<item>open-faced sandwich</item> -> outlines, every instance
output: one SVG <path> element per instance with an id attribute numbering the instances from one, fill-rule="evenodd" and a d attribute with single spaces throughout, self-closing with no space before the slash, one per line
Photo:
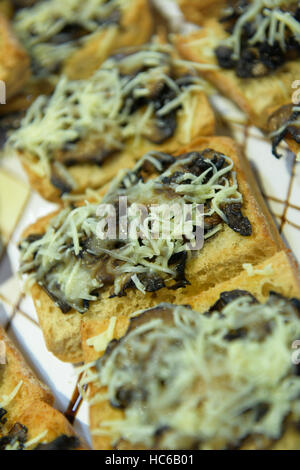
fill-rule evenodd
<path id="1" fill-rule="evenodd" d="M 189 247 L 185 239 L 197 231 L 197 221 L 193 218 L 190 232 L 178 239 L 176 230 L 171 227 L 169 236 L 153 239 L 152 235 L 138 231 L 136 239 L 128 230 L 124 237 L 118 230 L 107 240 L 98 229 L 107 217 L 99 212 L 99 199 L 96 203 L 88 202 L 78 207 L 69 208 L 39 221 L 25 232 L 21 248 L 21 271 L 30 275 L 29 284 L 48 348 L 63 361 L 77 362 L 82 359 L 80 325 L 84 316 L 91 316 L 104 321 L 110 317 L 129 314 L 133 311 L 150 307 L 162 301 L 180 304 L 187 303 L 189 298 L 237 274 L 245 263 L 256 264 L 269 257 L 282 248 L 282 242 L 257 190 L 248 165 L 236 144 L 229 138 L 214 137 L 200 139 L 174 155 L 153 151 L 149 153 L 130 171 L 124 172 L 112 182 L 111 187 L 104 197 L 101 207 L 109 205 L 116 217 L 116 226 L 120 227 L 121 211 L 119 205 L 120 197 L 128 201 L 128 211 L 142 204 L 148 209 L 154 205 L 177 204 L 204 205 L 203 246 Z M 165 228 L 164 213 L 157 216 Z M 163 233 L 159 226 L 158 233 Z"/>
<path id="2" fill-rule="evenodd" d="M 151 149 L 171 151 L 187 144 L 200 135 L 211 135 L 214 131 L 214 115 L 205 93 L 206 83 L 198 77 L 194 68 L 177 59 L 171 46 L 154 43 L 145 46 L 125 50 L 107 60 L 91 78 L 84 80 L 72 81 L 63 76 L 51 97 L 40 96 L 29 109 L 18 131 L 12 134 L 10 142 L 17 150 L 30 179 L 31 185 L 47 199 L 57 201 L 62 193 L 81 193 L 87 188 L 98 188 L 104 185 L 114 177 L 121 168 L 130 168 L 141 155 Z"/>
<path id="3" fill-rule="evenodd" d="M 290 103 L 293 92 L 292 86 L 295 80 L 299 79 L 300 71 L 299 53 L 300 49 L 300 13 L 299 2 L 294 0 L 247 0 L 234 2 L 215 18 L 209 18 L 203 24 L 203 28 L 187 36 L 180 36 L 175 39 L 179 51 L 186 58 L 204 64 L 218 64 L 220 70 L 205 72 L 205 76 L 223 93 L 240 106 L 248 115 L 252 123 L 263 129 L 268 130 L 268 118 L 275 108 Z"/>
<path id="4" fill-rule="evenodd" d="M 281 158 L 281 154 L 278 150 L 278 147 L 283 140 L 287 143 L 290 149 L 296 156 L 298 161 L 300 158 L 300 105 L 287 104 L 276 110 L 269 118 L 269 128 L 272 141 L 272 147 L 273 153 L 277 158 Z"/>
<path id="5" fill-rule="evenodd" d="M 52 407 L 54 398 L 47 387 L 40 382 L 29 368 L 21 355 L 6 335 L 4 330 L 0 327 L 1 356 L 0 373 L 0 450 L 75 450 L 84 449 L 85 446 L 76 435 L 72 427 L 64 416 Z"/>
<path id="6" fill-rule="evenodd" d="M 29 58 L 25 50 L 17 39 L 7 19 L 0 13 L 0 70 L 1 92 L 1 97 L 0 102 L 2 106 L 7 100 L 16 94 L 24 85 L 29 78 L 30 74 L 30 63 Z"/>
<path id="7" fill-rule="evenodd" d="M 84 2 L 80 0 L 52 0 L 44 1 L 40 0 L 18 11 L 15 16 L 13 22 L 15 30 L 22 42 L 28 50 L 32 58 L 34 70 L 36 74 L 65 72 L 70 78 L 85 78 L 90 76 L 112 52 L 122 47 L 142 44 L 148 41 L 152 33 L 153 23 L 148 0 L 88 0 Z"/>
<path id="8" fill-rule="evenodd" d="M 237 277 L 193 298 L 186 306 L 163 303 L 151 309 L 112 319 L 105 324 L 89 319 L 84 320 L 82 334 L 86 361 L 89 366 L 82 382 L 90 384 L 90 421 L 94 449 L 135 450 L 170 450 L 300 449 L 300 401 L 299 354 L 296 350 L 300 333 L 300 288 L 299 275 L 284 251 L 254 269 L 250 267 Z"/>

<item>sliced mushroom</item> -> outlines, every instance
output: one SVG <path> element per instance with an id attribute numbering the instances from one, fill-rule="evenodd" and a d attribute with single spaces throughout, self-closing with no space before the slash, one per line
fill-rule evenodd
<path id="1" fill-rule="evenodd" d="M 250 222 L 248 218 L 243 216 L 241 210 L 243 205 L 239 203 L 233 203 L 231 204 L 227 204 L 224 209 L 225 214 L 228 219 L 228 226 L 236 232 L 243 236 L 252 236 L 252 227 Z"/>
<path id="2" fill-rule="evenodd" d="M 63 295 L 58 285 L 55 289 L 53 287 L 50 291 L 50 289 L 47 285 L 46 282 L 39 282 L 39 284 L 47 294 L 60 309 L 64 314 L 68 313 L 71 311 L 72 307 L 64 300 Z"/>
<path id="3" fill-rule="evenodd" d="M 161 319 L 165 324 L 170 326 L 174 324 L 174 320 L 173 311 L 174 306 L 170 304 L 161 304 L 153 308 L 149 309 L 135 317 L 130 320 L 130 324 L 126 332 L 121 339 L 117 340 L 112 340 L 109 344 L 104 354 L 97 362 L 96 366 L 98 371 L 100 371 L 103 365 L 115 349 L 115 348 L 121 344 L 126 336 L 139 327 L 144 324 L 154 319 Z"/>
<path id="4" fill-rule="evenodd" d="M 0 408 L 0 425 L 3 424 L 1 425 L 5 424 L 6 420 L 5 416 L 7 415 L 7 411 L 3 408 Z"/>
<path id="5" fill-rule="evenodd" d="M 76 146 L 73 142 L 66 145 L 64 150 L 60 151 L 55 158 L 59 162 L 63 164 L 67 167 L 84 164 L 95 164 L 102 167 L 103 163 L 118 149 L 113 148 L 111 149 L 102 148 L 101 143 L 91 143 L 89 147 L 85 149 L 85 144 L 81 142 Z"/>
<path id="6" fill-rule="evenodd" d="M 75 24 L 69 24 L 65 25 L 63 29 L 57 34 L 51 37 L 49 40 L 50 43 L 58 46 L 66 43 L 78 40 L 88 34 L 90 33 L 86 30 L 79 24 L 73 23 Z"/>
<path id="7" fill-rule="evenodd" d="M 244 290 L 240 290 L 239 289 L 235 290 L 221 293 L 219 298 L 216 302 L 209 310 L 206 315 L 208 315 L 216 311 L 220 312 L 221 313 L 224 308 L 229 304 L 239 298 L 246 297 L 250 297 L 252 301 L 252 303 L 258 303 L 257 299 L 249 292 Z"/>
<path id="8" fill-rule="evenodd" d="M 151 142 L 158 145 L 163 143 L 170 138 L 174 136 L 177 128 L 177 119 L 176 112 L 173 112 L 161 118 L 154 119 L 151 125 L 150 125 L 142 135 L 146 138 Z"/>
<path id="9" fill-rule="evenodd" d="M 176 290 L 180 288 L 184 288 L 188 285 L 190 285 L 190 283 L 186 278 L 185 272 L 187 260 L 188 260 L 188 253 L 186 252 L 183 252 L 176 254 L 171 257 L 169 262 L 169 266 L 173 266 L 175 265 L 176 274 L 175 281 L 176 281 L 174 285 L 170 286 L 169 289 L 174 290 Z"/>
<path id="10" fill-rule="evenodd" d="M 52 185 L 57 188 L 60 192 L 61 196 L 65 194 L 69 193 L 74 189 L 75 185 L 74 181 L 73 180 L 67 170 L 61 163 L 56 161 L 52 164 L 51 171 L 51 176 L 50 180 Z"/>

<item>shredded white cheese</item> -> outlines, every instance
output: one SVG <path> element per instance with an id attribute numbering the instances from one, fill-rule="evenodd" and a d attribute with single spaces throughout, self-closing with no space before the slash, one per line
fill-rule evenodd
<path id="1" fill-rule="evenodd" d="M 172 321 L 164 320 L 166 313 L 147 319 L 129 333 L 105 356 L 98 363 L 99 387 L 107 387 L 109 402 L 117 405 L 125 396 L 124 419 L 102 421 L 100 427 L 93 431 L 94 435 L 110 436 L 113 446 L 121 439 L 134 445 L 141 444 L 147 448 L 186 449 L 196 447 L 218 449 L 237 444 L 249 435 L 262 435 L 270 439 L 280 439 L 284 419 L 291 414 L 293 420 L 299 420 L 300 410 L 297 406 L 300 390 L 300 378 L 294 374 L 291 358 L 291 344 L 300 334 L 300 325 L 297 312 L 287 300 L 272 296 L 266 304 L 253 303 L 250 297 L 245 296 L 230 303 L 222 311 L 206 316 L 185 308 L 162 304 L 161 309 L 169 311 Z M 228 336 L 240 332 L 234 339 Z"/>
<path id="2" fill-rule="evenodd" d="M 259 275 L 264 276 L 270 276 L 275 273 L 274 272 L 272 264 L 270 264 L 266 266 L 262 269 L 255 269 L 253 265 L 251 264 L 245 263 L 247 264 L 243 264 L 243 269 L 247 271 L 248 276 L 252 277 L 253 276 Z"/>
<path id="3" fill-rule="evenodd" d="M 114 332 L 117 319 L 116 317 L 112 317 L 110 320 L 108 328 L 102 333 L 94 337 L 87 340 L 87 345 L 92 347 L 96 350 L 94 351 L 100 352 L 105 351 L 105 350 L 114 337 Z"/>
<path id="4" fill-rule="evenodd" d="M 86 140 L 94 146 L 95 157 L 101 150 L 114 152 L 122 150 L 129 139 L 133 139 L 137 146 L 142 138 L 151 138 L 153 132 L 159 132 L 157 119 L 162 119 L 169 113 L 179 107 L 197 91 L 202 91 L 207 84 L 197 76 L 192 66 L 186 71 L 191 74 L 191 82 L 187 85 L 178 86 L 175 76 L 181 63 L 171 57 L 172 47 L 153 43 L 135 50 L 129 50 L 129 54 L 119 58 L 112 58 L 106 61 L 94 75 L 87 80 L 72 81 L 62 76 L 51 97 L 41 96 L 30 107 L 18 130 L 11 135 L 8 145 L 24 153 L 36 158 L 36 162 L 28 161 L 34 171 L 40 176 L 51 175 L 51 163 L 59 158 L 58 153 L 69 154 L 71 159 L 77 148 L 76 144 Z M 167 86 L 173 91 L 174 95 L 165 106 L 155 112 L 151 98 L 162 86 Z M 135 103 L 136 96 L 148 98 L 150 102 L 133 113 L 131 108 Z M 74 182 L 70 182 L 72 187 Z"/>
<path id="5" fill-rule="evenodd" d="M 39 443 L 43 443 L 44 442 L 44 438 L 47 436 L 48 432 L 48 430 L 44 430 L 38 435 L 25 443 L 24 448 L 27 449 L 34 446 Z"/>
<path id="6" fill-rule="evenodd" d="M 285 9 L 295 5 L 295 0 L 253 0 L 236 22 L 233 32 L 223 43 L 233 48 L 233 59 L 240 59 L 242 44 L 241 44 L 243 29 L 247 23 L 252 22 L 256 28 L 256 32 L 249 41 L 250 46 L 265 42 L 272 46 L 276 40 L 278 41 L 282 50 L 286 52 L 286 30 L 290 32 L 296 41 L 300 43 L 300 24 L 296 19 L 292 17 L 289 11 L 282 11 L 281 8 Z"/>

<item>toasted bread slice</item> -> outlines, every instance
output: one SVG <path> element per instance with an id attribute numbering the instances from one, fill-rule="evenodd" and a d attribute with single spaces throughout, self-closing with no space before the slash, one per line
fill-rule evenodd
<path id="1" fill-rule="evenodd" d="M 104 322 L 111 317 L 128 316 L 132 312 L 150 307 L 160 302 L 171 302 L 181 304 L 188 303 L 191 297 L 237 275 L 242 269 L 243 263 L 251 263 L 255 265 L 270 257 L 282 249 L 283 243 L 271 217 L 267 210 L 256 184 L 248 163 L 241 153 L 239 148 L 230 138 L 216 137 L 199 139 L 192 144 L 177 152 L 176 155 L 193 151 L 199 151 L 210 148 L 229 156 L 234 163 L 239 189 L 243 196 L 243 214 L 249 218 L 254 232 L 248 237 L 243 237 L 225 225 L 218 235 L 206 241 L 201 252 L 191 255 L 186 267 L 186 278 L 190 282 L 190 286 L 176 290 L 163 289 L 157 292 L 144 294 L 139 291 L 129 290 L 126 297 L 110 298 L 110 288 L 106 288 L 101 294 L 99 301 L 91 302 L 88 312 L 83 315 L 73 311 L 64 315 L 39 285 L 35 284 L 32 289 L 32 294 L 48 349 L 63 361 L 76 362 L 82 360 L 82 353 L 80 333 L 80 325 L 83 318 L 88 317 Z M 51 215 L 28 228 L 24 234 L 24 239 L 30 235 L 45 233 Z"/>
<path id="2" fill-rule="evenodd" d="M 2 359 L 4 359 L 0 365 L 0 407 L 2 411 L 0 421 L 0 445 L 3 444 L 2 438 L 10 433 L 15 425 L 21 425 L 26 427 L 26 442 L 30 443 L 31 440 L 41 435 L 41 439 L 28 446 L 29 449 L 35 448 L 39 443 L 51 443 L 63 435 L 75 438 L 74 430 L 63 415 L 52 407 L 55 398 L 47 387 L 39 381 L 25 362 L 22 356 L 5 333 L 5 331 L 0 326 L 0 335 L 1 351 L 4 353 Z M 84 448 L 83 444 L 76 437 L 76 445 L 72 448 Z"/>
<path id="3" fill-rule="evenodd" d="M 127 142 L 124 151 L 116 153 L 108 158 L 101 166 L 89 163 L 76 165 L 68 169 L 71 176 L 76 183 L 76 189 L 74 193 L 82 194 L 86 188 L 98 189 L 104 186 L 116 176 L 120 169 L 132 168 L 141 155 L 151 150 L 157 150 L 165 152 L 173 152 L 182 146 L 187 144 L 199 136 L 213 135 L 215 128 L 215 119 L 214 114 L 207 97 L 205 93 L 201 91 L 194 91 L 187 106 L 183 109 L 177 111 L 177 128 L 174 136 L 168 139 L 164 144 L 156 145 L 143 138 L 137 145 L 133 140 Z M 28 154 L 20 154 L 22 164 L 28 176 L 31 186 L 47 200 L 55 202 L 60 202 L 61 191 L 55 187 L 47 177 L 38 175 L 32 168 L 31 164 L 36 162 L 35 158 Z M 98 151 L 92 146 L 87 138 L 82 143 L 80 152 L 88 154 L 92 151 Z M 190 122 L 192 127 L 187 127 Z M 188 120 L 186 114 L 189 113 Z"/>
<path id="4" fill-rule="evenodd" d="M 300 71 L 300 62 L 296 60 L 286 63 L 272 74 L 267 76 L 256 78 L 241 78 L 237 77 L 235 71 L 222 69 L 211 71 L 203 72 L 203 75 L 210 81 L 226 96 L 236 103 L 249 117 L 251 123 L 265 130 L 268 128 L 268 119 L 274 108 L 274 106 L 279 107 L 290 102 L 292 90 L 292 83 L 299 77 Z M 217 65 L 217 61 L 214 51 L 221 41 L 228 36 L 223 27 L 216 19 L 209 19 L 201 30 L 197 31 L 186 36 L 176 36 L 174 40 L 178 50 L 184 58 L 203 64 L 213 64 Z"/>
<path id="5" fill-rule="evenodd" d="M 149 40 L 153 32 L 154 27 L 151 9 L 148 0 L 135 0 L 130 2 L 128 7 L 123 14 L 119 25 L 110 25 L 94 35 L 86 44 L 71 56 L 66 62 L 63 71 L 70 79 L 82 79 L 87 78 L 93 74 L 99 67 L 113 52 L 125 47 L 142 45 Z"/>
<path id="6" fill-rule="evenodd" d="M 8 21 L 4 16 L 0 14 L 0 79 L 5 85 L 6 90 L 4 90 L 7 99 L 9 99 L 22 89 L 23 86 L 30 77 L 30 63 L 29 58 L 22 46 L 18 41 L 13 32 Z M 1 96 L 1 103 L 3 104 L 2 94 Z"/>
<path id="7" fill-rule="evenodd" d="M 236 290 L 244 290 L 251 293 L 259 301 L 264 303 L 268 298 L 270 292 L 274 291 L 289 298 L 300 296 L 300 277 L 295 262 L 286 251 L 282 251 L 272 257 L 256 267 L 254 271 L 244 271 L 238 276 L 194 297 L 189 299 L 189 305 L 196 311 L 203 313 L 207 311 L 217 302 L 223 292 L 230 292 Z M 93 445 L 94 449 L 116 449 L 131 450 L 141 448 L 124 441 L 118 442 L 114 448 L 110 435 L 96 435 L 101 423 L 113 420 L 122 420 L 124 416 L 123 411 L 114 408 L 104 399 L 96 401 L 96 395 L 107 392 L 98 386 L 96 381 L 92 380 L 89 387 L 90 391 L 89 399 L 94 399 L 90 406 L 90 422 Z M 82 335 L 83 347 L 86 363 L 92 363 L 103 355 L 104 351 L 96 351 L 94 347 L 90 346 L 90 340 L 105 332 L 109 326 L 109 321 L 105 324 L 100 321 L 85 318 L 82 324 Z M 268 446 L 275 449 L 300 449 L 300 436 L 295 427 L 291 425 L 278 441 L 268 442 Z M 107 339 L 107 343 L 103 342 L 104 349 L 111 339 L 121 339 L 127 331 L 131 321 L 126 317 L 118 317 L 113 331 Z M 258 447 L 258 441 L 250 439 L 242 448 L 253 449 Z M 261 439 L 261 447 L 263 448 L 265 440 Z M 91 373 L 96 371 L 91 365 Z"/>

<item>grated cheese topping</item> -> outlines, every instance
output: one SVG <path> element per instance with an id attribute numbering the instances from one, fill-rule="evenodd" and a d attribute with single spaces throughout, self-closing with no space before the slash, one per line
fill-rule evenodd
<path id="1" fill-rule="evenodd" d="M 99 436 L 109 436 L 116 449 L 120 441 L 128 442 L 132 445 L 142 445 L 149 449 L 222 449 L 239 446 L 248 437 L 266 438 L 272 441 L 280 438 L 284 421 L 288 416 L 292 421 L 299 422 L 300 412 L 299 402 L 300 378 L 292 367 L 291 344 L 300 334 L 299 313 L 293 303 L 273 293 L 265 304 L 261 304 L 246 294 L 226 305 L 220 310 L 203 315 L 185 307 L 163 304 L 135 318 L 126 335 L 118 342 L 112 344 L 97 365 L 99 375 L 98 386 L 106 388 L 110 405 L 124 411 L 123 419 L 103 420 L 93 434 Z"/>
<path id="2" fill-rule="evenodd" d="M 15 15 L 14 24 L 15 31 L 22 42 L 30 52 L 36 64 L 50 71 L 55 71 L 59 65 L 71 55 L 75 50 L 86 42 L 99 30 L 119 24 L 123 14 L 131 7 L 129 0 L 87 0 L 83 2 L 79 0 L 49 0 L 45 1 L 38 1 L 33 6 L 22 9 Z"/>
<path id="3" fill-rule="evenodd" d="M 197 91 L 204 90 L 206 83 L 197 76 L 192 66 L 188 71 L 189 77 L 181 77 L 182 63 L 178 65 L 177 60 L 172 58 L 173 47 L 153 44 L 137 49 L 129 49 L 126 53 L 108 59 L 93 76 L 86 80 L 72 81 L 62 77 L 51 97 L 40 96 L 29 109 L 18 130 L 12 134 L 8 144 L 23 153 L 35 158 L 34 162 L 28 161 L 34 171 L 41 176 L 51 176 L 53 161 L 58 161 L 62 164 L 98 162 L 100 165 L 111 153 L 121 151 L 130 138 L 137 146 L 141 139 L 147 139 L 155 143 L 163 142 L 172 136 L 176 129 L 178 115 L 177 110 Z M 92 150 L 86 150 L 83 146 L 85 141 Z"/>
<path id="4" fill-rule="evenodd" d="M 87 344 L 88 346 L 92 346 L 95 350 L 95 351 L 100 352 L 105 351 L 105 350 L 114 337 L 114 331 L 117 319 L 117 317 L 112 317 L 110 320 L 109 325 L 106 331 L 94 337 L 87 340 Z"/>
<path id="5" fill-rule="evenodd" d="M 143 293 L 158 290 L 175 282 L 175 286 L 183 287 L 188 283 L 183 276 L 187 257 L 187 242 L 183 236 L 178 233 L 178 225 L 183 228 L 177 221 L 175 213 L 169 215 L 170 224 L 169 233 L 164 236 L 166 224 L 166 215 L 171 204 L 183 214 L 183 204 L 189 204 L 195 209 L 198 204 L 204 204 L 204 236 L 205 240 L 217 234 L 222 228 L 224 223 L 230 224 L 224 207 L 236 203 L 241 207 L 243 199 L 238 187 L 233 161 L 228 157 L 208 149 L 200 153 L 194 152 L 175 159 L 168 155 L 157 152 L 150 152 L 140 161 L 132 171 L 122 172 L 113 182 L 101 205 L 86 202 L 83 206 L 73 209 L 69 207 L 60 212 L 51 222 L 49 227 L 44 235 L 24 240 L 21 246 L 21 272 L 29 274 L 29 280 L 40 284 L 65 314 L 72 308 L 82 313 L 88 310 L 90 301 L 96 301 L 102 288 L 113 285 L 113 295 L 125 295 L 126 288 L 135 287 Z M 128 207 L 128 232 L 122 236 L 118 214 L 120 197 L 127 197 Z M 111 239 L 105 236 L 109 216 L 117 226 L 116 232 L 111 234 Z M 197 224 L 196 215 L 193 210 L 188 236 L 194 235 Z M 141 203 L 149 210 L 146 217 L 143 221 L 140 210 Z M 156 204 L 160 205 L 161 211 L 155 211 Z M 130 227 L 137 228 L 136 233 L 131 232 Z M 106 209 L 99 213 L 99 207 Z"/>
<path id="6" fill-rule="evenodd" d="M 25 449 L 29 449 L 31 447 L 35 447 L 36 445 L 37 444 L 44 443 L 44 440 L 48 433 L 48 430 L 45 430 L 33 438 L 29 441 L 26 442 L 24 446 Z"/>
<path id="7" fill-rule="evenodd" d="M 252 0 L 248 5 L 243 13 L 238 19 L 235 25 L 231 36 L 224 41 L 224 44 L 233 48 L 233 59 L 239 59 L 243 47 L 242 40 L 244 27 L 250 23 L 255 28 L 255 32 L 248 41 L 251 47 L 260 43 L 267 43 L 272 47 L 277 40 L 282 51 L 286 52 L 287 48 L 287 40 L 291 35 L 296 42 L 300 43 L 300 23 L 288 11 L 290 7 L 294 7 L 298 2 L 294 0 Z"/>

